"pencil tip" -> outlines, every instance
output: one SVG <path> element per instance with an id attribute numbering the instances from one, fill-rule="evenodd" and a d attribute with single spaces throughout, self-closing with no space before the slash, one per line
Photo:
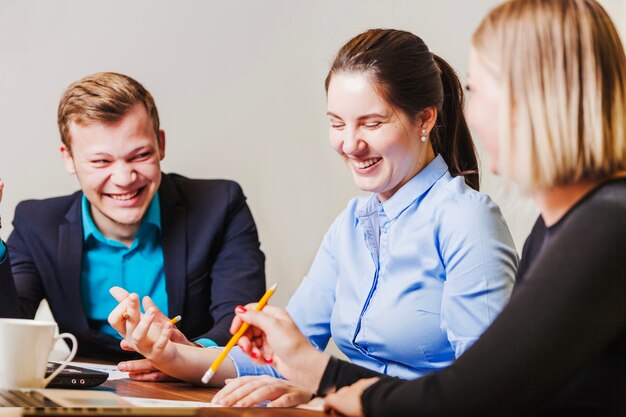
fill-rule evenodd
<path id="1" fill-rule="evenodd" d="M 273 284 L 273 285 L 268 289 L 273 291 L 277 288 L 278 284 L 277 282 Z"/>

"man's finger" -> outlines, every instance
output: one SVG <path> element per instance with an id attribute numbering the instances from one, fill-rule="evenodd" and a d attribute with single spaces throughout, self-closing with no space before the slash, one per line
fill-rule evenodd
<path id="1" fill-rule="evenodd" d="M 150 382 L 163 381 L 174 381 L 177 380 L 160 371 L 150 371 L 152 372 L 147 372 L 129 373 L 129 378 L 133 380 Z"/>

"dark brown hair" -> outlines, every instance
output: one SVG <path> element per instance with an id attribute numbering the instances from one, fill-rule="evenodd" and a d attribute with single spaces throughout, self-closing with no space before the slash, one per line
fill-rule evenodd
<path id="1" fill-rule="evenodd" d="M 463 114 L 464 98 L 463 89 L 456 73 L 446 61 L 431 53 L 421 38 L 409 32 L 390 29 L 371 29 L 351 39 L 338 51 L 325 82 L 326 92 L 334 74 L 341 72 L 365 72 L 376 85 L 383 98 L 395 107 L 414 120 L 423 109 L 432 106 L 436 107 L 438 114 L 435 126 L 429 135 L 435 153 L 443 156 L 453 176 L 464 175 L 466 183 L 475 190 L 479 190 L 479 173 L 476 152 L 470 132 Z"/>
<path id="2" fill-rule="evenodd" d="M 81 125 L 87 125 L 93 123 L 107 123 L 119 121 L 133 106 L 139 103 L 144 105 L 152 122 L 157 141 L 160 141 L 160 128 L 158 112 L 152 95 L 137 81 L 125 75 L 111 72 L 101 72 L 83 78 L 71 84 L 65 91 L 60 101 L 58 109 L 58 122 L 62 143 L 70 149 L 71 139 L 69 133 L 69 127 L 72 122 Z"/>

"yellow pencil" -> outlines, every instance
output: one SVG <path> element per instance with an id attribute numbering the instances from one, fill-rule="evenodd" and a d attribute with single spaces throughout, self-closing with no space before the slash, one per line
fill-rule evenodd
<path id="1" fill-rule="evenodd" d="M 177 323 L 181 321 L 182 319 L 181 315 L 178 315 L 169 320 L 171 324 L 175 325 Z M 122 316 L 123 319 L 126 320 L 130 317 L 129 316 L 127 312 L 124 312 Z"/>
<path id="2" fill-rule="evenodd" d="M 236 345 L 240 338 L 246 332 L 249 327 L 249 324 L 244 322 L 236 333 L 232 337 L 217 358 L 213 362 L 202 378 L 203 383 L 208 383 L 215 373 L 220 365 L 227 355 L 230 350 Z M 278 284 L 274 283 L 266 292 L 257 304 L 256 308 L 257 312 L 263 309 L 274 292 Z"/>

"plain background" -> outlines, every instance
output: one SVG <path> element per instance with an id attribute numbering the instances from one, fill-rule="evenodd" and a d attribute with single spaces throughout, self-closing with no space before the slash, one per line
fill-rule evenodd
<path id="1" fill-rule="evenodd" d="M 351 197 L 359 194 L 346 167 L 328 144 L 328 130 L 323 83 L 334 54 L 348 39 L 371 27 L 404 29 L 420 35 L 434 52 L 448 60 L 464 79 L 471 34 L 487 11 L 499 2 L 494 0 L 345 0 L 236 0 L 220 1 L 194 0 L 110 0 L 105 2 L 76 0 L 0 0 L 0 177 L 7 183 L 0 211 L 5 224 L 0 236 L 8 238 L 15 205 L 23 199 L 49 197 L 71 193 L 79 187 L 76 179 L 65 173 L 58 150 L 60 142 L 56 124 L 56 111 L 60 95 L 71 82 L 97 71 L 116 71 L 132 76 L 153 93 L 168 142 L 162 170 L 200 178 L 226 178 L 238 181 L 243 188 L 256 221 L 267 262 L 267 282 L 281 284 L 272 302 L 283 307 L 307 271 L 326 230 Z M 538 213 L 532 203 L 483 170 L 482 189 L 498 202 L 513 234 L 518 252 Z M 604 4 L 623 34 L 626 30 L 626 1 L 604 0 Z"/>

